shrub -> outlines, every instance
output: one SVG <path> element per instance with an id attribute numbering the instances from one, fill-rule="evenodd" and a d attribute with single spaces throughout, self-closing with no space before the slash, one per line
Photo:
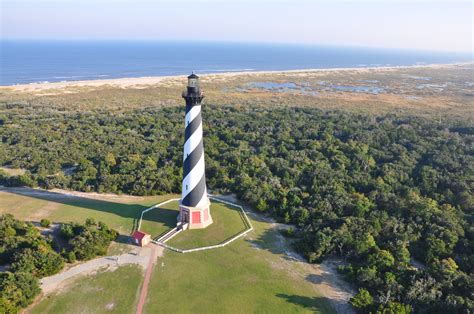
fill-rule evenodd
<path id="1" fill-rule="evenodd" d="M 292 238 L 295 237 L 295 229 L 292 227 L 287 228 L 289 229 L 283 229 L 281 230 L 281 234 L 286 237 Z"/>
<path id="2" fill-rule="evenodd" d="M 14 254 L 13 258 L 13 262 L 11 266 L 11 270 L 15 272 L 27 272 L 39 278 L 55 274 L 59 272 L 64 266 L 64 261 L 62 257 L 57 253 L 51 250 L 47 250 L 43 248 L 38 248 L 34 249 L 28 248 Z"/>
<path id="3" fill-rule="evenodd" d="M 359 311 L 364 312 L 368 310 L 370 306 L 372 306 L 374 301 L 373 298 L 367 290 L 363 288 L 360 288 L 358 292 L 355 296 L 350 299 L 350 302 L 353 307 Z"/>
<path id="4" fill-rule="evenodd" d="M 74 257 L 70 258 L 81 260 L 88 260 L 100 255 L 105 255 L 110 244 L 118 236 L 118 232 L 112 229 L 109 229 L 107 225 L 101 222 L 96 223 L 92 218 L 86 220 L 85 225 L 81 225 L 72 223 L 61 225 L 61 233 L 65 238 L 69 240 L 69 251 L 74 253 Z"/>
<path id="5" fill-rule="evenodd" d="M 41 219 L 40 223 L 41 227 L 42 227 L 46 228 L 50 226 L 51 222 L 47 219 Z"/>
<path id="6" fill-rule="evenodd" d="M 38 283 L 38 279 L 29 273 L 21 272 L 15 273 L 9 272 L 0 273 L 0 313 L 14 313 L 18 312 L 20 308 L 30 305 L 35 297 L 40 293 L 40 288 Z"/>

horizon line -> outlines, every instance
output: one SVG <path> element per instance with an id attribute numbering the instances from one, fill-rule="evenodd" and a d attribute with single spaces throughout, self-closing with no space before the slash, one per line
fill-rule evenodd
<path id="1" fill-rule="evenodd" d="M 470 54 L 474 58 L 474 50 L 441 50 L 425 49 L 401 47 L 388 47 L 378 46 L 358 45 L 336 44 L 321 43 L 301 42 L 264 41 L 224 40 L 226 39 L 176 39 L 154 38 L 29 38 L 25 37 L 15 38 L 0 38 L 0 41 L 15 41 L 46 42 L 50 41 L 79 42 L 96 42 L 100 41 L 109 42 L 172 42 L 181 43 L 185 42 L 194 43 L 214 43 L 237 44 L 277 45 L 296 46 L 334 48 L 348 48 L 361 49 L 382 50 L 408 52 L 428 53 L 451 54 Z"/>

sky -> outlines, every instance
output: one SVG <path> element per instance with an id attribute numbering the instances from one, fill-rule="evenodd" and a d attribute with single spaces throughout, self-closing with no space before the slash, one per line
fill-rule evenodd
<path id="1" fill-rule="evenodd" d="M 188 40 L 297 43 L 325 45 L 412 49 L 419 50 L 473 52 L 473 1 L 387 0 L 334 0 L 199 0 L 0 0 L 1 18 L 0 39 L 93 39 Z"/>

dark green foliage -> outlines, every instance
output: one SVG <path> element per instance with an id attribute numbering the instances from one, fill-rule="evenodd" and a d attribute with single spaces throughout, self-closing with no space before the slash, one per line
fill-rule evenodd
<path id="1" fill-rule="evenodd" d="M 49 238 L 43 237 L 34 225 L 17 220 L 10 214 L 0 215 L 0 264 L 10 264 L 10 271 L 0 273 L 0 313 L 15 313 L 30 304 L 34 298 L 40 291 L 38 284 L 38 278 L 52 275 L 57 273 L 63 269 L 65 261 L 73 262 L 77 259 L 89 259 L 106 253 L 111 241 L 117 237 L 117 232 L 109 228 L 101 222 L 97 223 L 92 219 L 88 219 L 85 225 L 75 224 L 62 224 L 60 234 L 69 240 L 69 247 L 61 255 L 54 251 Z"/>
<path id="2" fill-rule="evenodd" d="M 110 229 L 102 222 L 97 223 L 91 218 L 89 218 L 84 225 L 73 223 L 63 224 L 61 227 L 61 235 L 68 240 L 69 248 L 66 257 L 69 261 L 80 260 L 88 260 L 100 255 L 105 255 L 110 244 L 118 235 L 117 231 Z"/>
<path id="3" fill-rule="evenodd" d="M 19 272 L 15 273 L 9 272 L 2 272 L 0 275 L 0 313 L 17 313 L 22 308 L 27 306 L 32 303 L 34 297 L 40 293 L 38 279 L 29 273 Z"/>
<path id="4" fill-rule="evenodd" d="M 30 273 L 39 278 L 52 275 L 58 273 L 64 266 L 64 261 L 62 257 L 57 253 L 49 249 L 34 249 L 28 248 L 18 252 L 14 254 L 13 259 L 11 266 L 11 270 L 14 272 L 26 272 Z"/>
<path id="5" fill-rule="evenodd" d="M 350 302 L 353 307 L 358 310 L 362 312 L 369 312 L 369 310 L 373 305 L 374 301 L 373 298 L 370 294 L 366 289 L 361 288 L 355 296 L 350 299 Z"/>
<path id="6" fill-rule="evenodd" d="M 40 223 L 41 227 L 42 227 L 46 228 L 50 226 L 51 222 L 47 219 L 41 219 Z"/>
<path id="7" fill-rule="evenodd" d="M 474 139 L 472 132 L 460 132 L 472 128 L 467 122 L 453 121 L 441 122 L 437 119 L 389 115 L 377 116 L 303 108 L 227 107 L 207 105 L 203 109 L 206 153 L 206 173 L 209 187 L 214 192 L 233 193 L 257 209 L 295 226 L 298 248 L 311 261 L 319 261 L 328 256 L 339 255 L 351 264 L 344 269 L 348 279 L 367 290 L 374 299 L 373 312 L 408 311 L 423 312 L 464 312 L 473 307 L 472 290 L 473 283 L 474 247 L 473 215 Z M 0 164 L 29 170 L 31 182 L 48 188 L 57 187 L 88 191 L 111 192 L 145 195 L 180 192 L 182 156 L 184 108 L 147 108 L 115 113 L 95 111 L 85 112 L 46 110 L 40 105 L 30 105 L 11 111 L 0 130 Z M 87 258 L 103 249 L 88 247 L 87 241 L 94 239 L 103 244 L 103 238 L 92 230 L 85 231 L 76 241 L 71 239 L 78 234 L 73 225 L 61 231 L 79 251 L 74 251 L 78 259 Z"/>
<path id="8" fill-rule="evenodd" d="M 39 230 L 32 224 L 16 220 L 12 215 L 8 214 L 0 215 L 0 264 L 11 263 L 13 260 L 13 253 L 29 248 L 34 249 L 40 248 L 51 249 L 50 243 L 44 238 L 40 234 Z"/>
<path id="9" fill-rule="evenodd" d="M 10 263 L 11 271 L 16 272 L 23 272 L 31 274 L 39 278 L 57 273 L 63 268 L 64 262 L 61 256 L 53 250 L 51 240 L 42 236 L 39 231 L 33 224 L 24 222 L 14 219 L 12 215 L 8 214 L 0 215 L 0 264 Z"/>
<path id="10" fill-rule="evenodd" d="M 27 173 L 17 176 L 11 176 L 7 175 L 4 171 L 0 170 L 0 185 L 7 186 L 7 187 L 18 186 L 25 186 L 32 187 L 36 186 L 36 182 L 35 181 L 29 173 Z"/>

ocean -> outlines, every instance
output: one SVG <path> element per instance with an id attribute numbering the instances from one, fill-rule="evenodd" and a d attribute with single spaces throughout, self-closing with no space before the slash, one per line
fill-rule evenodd
<path id="1" fill-rule="evenodd" d="M 349 67 L 399 66 L 441 63 L 472 62 L 471 54 L 438 53 L 380 49 L 279 44 L 261 44 L 202 42 L 142 41 L 24 41 L 2 40 L 0 44 L 0 85 L 9 85 L 35 83 L 151 76 L 187 75 L 192 71 L 200 74 L 226 72 L 285 70 Z"/>

